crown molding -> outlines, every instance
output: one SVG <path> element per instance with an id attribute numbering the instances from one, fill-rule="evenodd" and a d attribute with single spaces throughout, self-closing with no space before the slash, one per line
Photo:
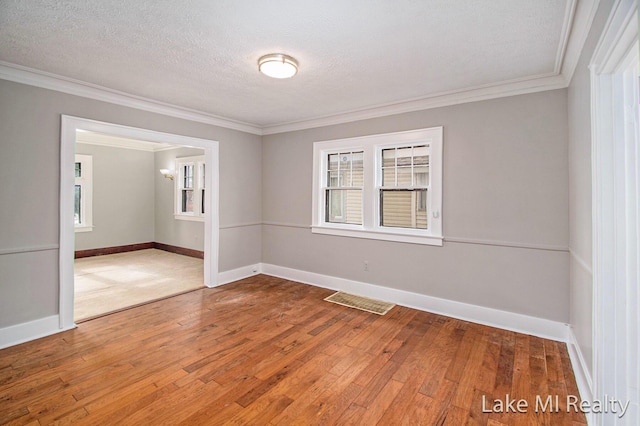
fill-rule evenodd
<path id="1" fill-rule="evenodd" d="M 579 60 L 584 45 L 599 5 L 600 0 L 569 0 L 567 5 L 553 73 L 514 80 L 506 81 L 495 84 L 474 87 L 462 90 L 442 93 L 405 102 L 381 105 L 376 107 L 351 111 L 339 114 L 263 127 L 263 135 L 281 133 L 339 124 L 404 113 L 498 98 L 564 88 L 568 87 Z"/>
<path id="2" fill-rule="evenodd" d="M 554 73 L 559 74 L 561 73 L 564 60 L 573 25 L 573 22 L 577 7 L 578 1 L 576 0 L 568 0 L 566 4 L 564 19 L 557 51 L 554 70 Z"/>
<path id="3" fill-rule="evenodd" d="M 573 22 L 570 26 L 567 43 L 560 71 L 562 76 L 565 80 L 566 86 L 569 86 L 577 65 L 597 11 L 600 0 L 579 0 L 573 13 Z"/>
<path id="4" fill-rule="evenodd" d="M 263 127 L 263 134 L 265 135 L 288 132 L 351 122 L 429 109 L 504 97 L 563 88 L 568 87 L 565 80 L 561 75 L 549 74 L 525 79 L 514 80 L 462 90 L 442 93 L 427 97 L 393 104 L 388 104 L 366 109 L 358 110 L 307 120 L 285 123 L 277 125 Z"/>
<path id="5" fill-rule="evenodd" d="M 197 122 L 208 124 L 258 135 L 262 134 L 261 128 L 251 124 L 165 103 L 115 90 L 89 83 L 26 67 L 6 62 L 0 60 L 0 79 L 7 80 L 51 90 L 146 111 Z"/>
<path id="6" fill-rule="evenodd" d="M 266 126 L 238 121 L 125 93 L 89 83 L 5 62 L 0 61 L 0 79 L 12 81 L 138 109 L 192 121 L 199 122 L 258 135 L 267 135 L 340 124 L 398 114 L 485 100 L 557 89 L 566 88 L 570 82 L 575 70 L 598 7 L 600 0 L 568 0 L 553 71 L 555 72 L 455 91 L 445 92 L 401 102 L 379 105 L 370 108 L 348 111 L 339 114 L 317 117 L 306 120 L 287 122 Z"/>

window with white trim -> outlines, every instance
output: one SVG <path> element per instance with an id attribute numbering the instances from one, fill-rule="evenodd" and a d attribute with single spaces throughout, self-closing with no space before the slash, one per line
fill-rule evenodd
<path id="1" fill-rule="evenodd" d="M 442 245 L 442 161 L 443 127 L 437 127 L 410 131 L 319 142 L 314 143 L 313 221 L 312 232 L 326 234 L 434 245 Z"/>
<path id="2" fill-rule="evenodd" d="M 75 154 L 75 174 L 74 197 L 74 223 L 76 232 L 89 232 L 93 230 L 92 221 L 92 155 Z"/>
<path id="3" fill-rule="evenodd" d="M 175 163 L 176 165 L 175 215 L 175 219 L 204 221 L 205 207 L 205 163 L 204 156 L 198 156 L 194 157 L 189 157 L 177 158 Z"/>

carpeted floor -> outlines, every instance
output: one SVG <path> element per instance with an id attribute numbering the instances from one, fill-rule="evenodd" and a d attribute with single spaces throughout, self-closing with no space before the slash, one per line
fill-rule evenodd
<path id="1" fill-rule="evenodd" d="M 154 249 L 148 249 L 131 252 L 75 259 L 75 321 L 84 320 L 140 304 L 203 287 L 203 260 Z"/>

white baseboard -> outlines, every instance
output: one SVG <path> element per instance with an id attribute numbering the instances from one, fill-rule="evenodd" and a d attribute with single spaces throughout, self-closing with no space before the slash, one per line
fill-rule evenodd
<path id="1" fill-rule="evenodd" d="M 592 378 L 579 345 L 571 327 L 568 328 L 569 337 L 567 343 L 567 347 L 578 389 L 580 396 L 583 401 L 594 401 Z M 594 412 L 587 412 L 585 415 L 589 425 L 595 424 Z"/>
<path id="2" fill-rule="evenodd" d="M 299 270 L 268 264 L 262 264 L 260 270 L 265 274 L 287 279 L 320 287 L 374 298 L 394 303 L 403 306 L 456 318 L 468 321 L 563 342 L 569 342 L 569 328 L 567 324 L 541 318 L 464 303 L 376 285 Z"/>
<path id="3" fill-rule="evenodd" d="M 222 285 L 256 275 L 261 272 L 261 264 L 255 264 L 242 267 L 227 271 L 220 272 L 218 275 L 218 285 Z"/>
<path id="4" fill-rule="evenodd" d="M 11 326 L 0 329 L 0 349 L 12 346 L 29 341 L 57 333 L 65 330 L 60 328 L 59 315 L 51 316 L 32 321 Z"/>
<path id="5" fill-rule="evenodd" d="M 495 327 L 568 343 L 569 352 L 576 374 L 576 379 L 583 399 L 588 399 L 583 392 L 590 392 L 591 381 L 582 356 L 569 327 L 563 323 L 516 313 L 479 306 L 361 282 L 268 264 L 250 265 L 218 273 L 218 285 L 226 284 L 262 273 L 324 288 L 370 297 L 395 303 L 399 305 Z M 0 349 L 63 331 L 59 326 L 59 319 L 57 315 L 0 329 Z"/>

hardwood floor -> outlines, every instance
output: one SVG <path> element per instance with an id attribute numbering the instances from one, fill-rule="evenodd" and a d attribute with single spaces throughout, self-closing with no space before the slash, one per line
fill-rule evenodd
<path id="1" fill-rule="evenodd" d="M 584 415 L 566 411 L 566 395 L 578 395 L 565 344 L 397 306 L 384 317 L 322 301 L 331 291 L 262 275 L 213 289 L 202 289 L 82 323 L 79 328 L 0 351 L 0 424 L 61 424 L 72 423 L 92 425 L 149 424 L 256 424 L 457 425 L 585 425 Z M 490 409 L 494 399 L 504 400 L 507 393 L 512 398 L 528 400 L 530 406 L 526 413 L 483 413 L 482 396 Z M 559 412 L 534 412 L 535 396 L 559 395 Z"/>

